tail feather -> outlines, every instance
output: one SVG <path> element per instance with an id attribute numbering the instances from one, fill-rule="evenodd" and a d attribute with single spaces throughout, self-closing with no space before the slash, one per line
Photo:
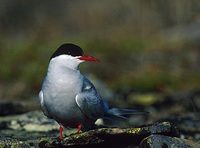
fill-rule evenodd
<path id="1" fill-rule="evenodd" d="M 118 114 L 108 113 L 103 117 L 111 120 L 116 120 L 120 119 L 123 120 L 127 120 L 128 118 L 126 116 Z"/>
<path id="2" fill-rule="evenodd" d="M 106 104 L 108 103 L 104 101 L 103 104 L 104 102 L 104 107 L 106 111 L 106 112 L 103 118 L 106 120 L 125 120 L 129 119 L 126 117 L 133 115 L 144 115 L 148 114 L 148 112 L 136 109 L 129 109 L 113 108 L 109 108 L 108 104 Z"/>
<path id="3" fill-rule="evenodd" d="M 149 113 L 144 111 L 133 109 L 124 109 L 116 108 L 112 108 L 108 110 L 107 114 L 109 115 L 120 116 L 124 116 L 122 117 L 129 115 L 141 115 Z"/>
<path id="4" fill-rule="evenodd" d="M 107 108 L 107 112 L 106 113 L 102 119 L 103 119 L 103 124 L 101 125 L 110 127 L 123 126 L 121 127 L 125 126 L 125 127 L 129 124 L 128 119 L 129 116 L 134 115 L 146 115 L 148 112 L 143 111 L 134 109 L 126 109 L 114 108 L 110 108 L 112 109 Z"/>
<path id="5" fill-rule="evenodd" d="M 95 123 L 97 126 L 110 127 L 116 127 L 124 125 L 126 123 L 128 123 L 128 118 L 123 116 L 118 116 L 110 114 L 105 115 L 102 119 L 101 117 L 101 119 L 96 121 Z"/>

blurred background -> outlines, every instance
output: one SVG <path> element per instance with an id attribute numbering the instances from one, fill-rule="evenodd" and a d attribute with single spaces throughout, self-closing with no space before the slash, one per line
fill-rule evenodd
<path id="1" fill-rule="evenodd" d="M 169 103 L 170 98 L 178 98 L 178 103 L 183 97 L 187 100 L 189 95 L 192 105 L 191 110 L 198 110 L 199 99 L 194 99 L 199 94 L 200 86 L 200 4 L 198 0 L 171 0 L 167 1 L 159 0 L 150 1 L 146 0 L 100 0 L 75 0 L 71 1 L 65 0 L 52 1 L 46 0 L 41 1 L 37 0 L 33 1 L 19 0 L 0 0 L 0 7 L 0 88 L 0 97 L 1 101 L 7 101 L 11 100 L 16 102 L 20 101 L 25 102 L 35 102 L 48 66 L 49 58 L 54 51 L 63 43 L 73 43 L 78 45 L 84 49 L 85 53 L 98 57 L 102 62 L 98 64 L 82 64 L 81 67 L 82 72 L 92 79 L 104 97 L 118 106 L 147 106 L 160 103 L 168 104 L 162 99 L 168 97 L 167 102 Z"/>

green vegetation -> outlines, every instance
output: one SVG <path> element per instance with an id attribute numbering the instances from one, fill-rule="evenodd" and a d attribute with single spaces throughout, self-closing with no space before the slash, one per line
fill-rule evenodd
<path id="1" fill-rule="evenodd" d="M 199 49 L 199 35 L 194 33 L 198 30 L 198 20 L 199 2 L 194 0 L 186 1 L 180 3 L 176 0 L 172 2 L 165 2 L 157 1 L 151 2 L 143 1 L 122 1 L 112 2 L 103 1 L 99 2 L 95 1 L 88 1 L 83 3 L 82 1 L 70 2 L 66 1 L 51 2 L 47 1 L 30 3 L 23 1 L 17 1 L 9 2 L 3 0 L 2 10 L 0 12 L 0 26 L 1 30 L 0 41 L 0 61 L 1 65 L 0 72 L 0 98 L 25 98 L 37 95 L 40 88 L 41 82 L 46 71 L 49 57 L 60 44 L 67 42 L 72 42 L 81 46 L 86 52 L 98 57 L 102 62 L 99 64 L 90 64 L 81 66 L 84 73 L 92 73 L 98 78 L 105 82 L 114 90 L 122 88 L 135 88 L 143 90 L 151 90 L 161 86 L 174 90 L 183 89 L 200 89 L 200 81 L 199 77 L 200 71 L 198 63 L 200 54 Z"/>

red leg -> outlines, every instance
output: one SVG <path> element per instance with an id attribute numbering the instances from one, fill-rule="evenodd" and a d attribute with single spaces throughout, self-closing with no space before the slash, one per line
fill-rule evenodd
<path id="1" fill-rule="evenodd" d="M 81 127 L 82 129 L 82 124 L 78 124 L 77 129 L 77 133 L 80 133 Z"/>
<path id="2" fill-rule="evenodd" d="M 60 134 L 59 138 L 62 142 L 63 138 L 63 130 L 64 128 L 61 124 L 60 126 Z"/>

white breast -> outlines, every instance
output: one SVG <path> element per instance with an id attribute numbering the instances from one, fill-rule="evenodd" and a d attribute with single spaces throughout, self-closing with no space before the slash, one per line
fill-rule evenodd
<path id="1" fill-rule="evenodd" d="M 82 118 L 82 114 L 75 101 L 75 96 L 81 91 L 83 84 L 83 77 L 78 70 L 69 69 L 69 68 L 61 66 L 56 65 L 49 65 L 49 67 L 47 75 L 45 79 L 42 87 L 43 97 L 43 103 L 46 107 L 49 115 L 51 116 L 59 122 L 60 121 L 66 121 L 71 120 L 75 117 L 78 118 Z"/>

